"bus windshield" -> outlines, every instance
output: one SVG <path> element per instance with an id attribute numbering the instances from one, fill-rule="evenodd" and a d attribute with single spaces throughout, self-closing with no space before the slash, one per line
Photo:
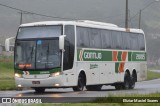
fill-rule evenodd
<path id="1" fill-rule="evenodd" d="M 16 45 L 15 58 L 15 67 L 18 69 L 24 69 L 22 70 L 29 69 L 49 69 L 53 68 L 60 67 L 61 61 L 61 53 L 59 49 L 59 45 L 58 39 L 56 40 L 41 40 L 23 41 L 17 41 Z"/>
<path id="2" fill-rule="evenodd" d="M 61 63 L 61 53 L 59 49 L 59 41 L 58 36 L 60 36 L 62 31 L 61 28 L 61 26 L 46 26 L 44 27 L 28 27 L 20 28 L 19 31 L 15 45 L 15 67 L 16 69 L 25 70 L 43 70 L 50 69 L 58 67 L 60 67 Z"/>

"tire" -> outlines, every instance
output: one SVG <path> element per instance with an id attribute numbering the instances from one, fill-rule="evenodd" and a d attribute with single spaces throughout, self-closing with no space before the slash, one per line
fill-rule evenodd
<path id="1" fill-rule="evenodd" d="M 35 89 L 35 93 L 44 93 L 45 92 L 45 88 L 33 88 Z"/>
<path id="2" fill-rule="evenodd" d="M 91 86 L 86 86 L 86 89 L 89 91 L 101 91 L 102 85 L 89 85 Z"/>
<path id="3" fill-rule="evenodd" d="M 131 83 L 130 79 L 131 79 L 128 73 L 126 72 L 125 74 L 123 86 L 123 89 L 127 89 L 126 90 L 130 88 L 130 83 Z"/>
<path id="4" fill-rule="evenodd" d="M 132 89 L 134 89 L 136 80 L 137 80 L 136 77 L 136 73 L 133 73 L 131 79 L 129 88 Z"/>
<path id="5" fill-rule="evenodd" d="M 85 79 L 85 77 L 81 72 L 78 78 L 78 82 L 77 86 L 73 87 L 73 90 L 76 91 L 83 91 L 83 90 L 85 86 L 85 82 L 86 84 Z"/>

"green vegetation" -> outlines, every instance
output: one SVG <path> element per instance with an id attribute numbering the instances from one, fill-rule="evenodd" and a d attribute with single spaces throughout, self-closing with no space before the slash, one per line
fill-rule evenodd
<path id="1" fill-rule="evenodd" d="M 147 80 L 151 80 L 160 78 L 160 73 L 156 72 L 148 71 L 147 74 Z"/>
<path id="2" fill-rule="evenodd" d="M 13 68 L 14 70 L 13 65 L 13 57 L 0 56 L 0 90 L 15 90 L 16 89 L 15 85 L 14 76 L 14 72 Z"/>

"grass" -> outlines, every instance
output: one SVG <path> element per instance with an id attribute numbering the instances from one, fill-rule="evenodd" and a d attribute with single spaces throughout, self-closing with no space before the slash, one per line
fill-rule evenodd
<path id="1" fill-rule="evenodd" d="M 16 89 L 15 82 L 14 80 L 0 80 L 0 90 L 15 90 Z"/>
<path id="2" fill-rule="evenodd" d="M 160 73 L 156 72 L 148 71 L 147 74 L 147 80 L 151 80 L 160 78 Z"/>
<path id="3" fill-rule="evenodd" d="M 0 56 L 0 90 L 15 90 L 16 88 L 14 78 L 14 74 L 13 61 L 13 57 Z"/>

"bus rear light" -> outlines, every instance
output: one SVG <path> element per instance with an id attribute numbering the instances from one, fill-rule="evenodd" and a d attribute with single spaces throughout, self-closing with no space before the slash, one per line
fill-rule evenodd
<path id="1" fill-rule="evenodd" d="M 58 72 L 50 74 L 50 77 L 53 77 L 61 75 L 60 74 L 60 72 Z"/>
<path id="2" fill-rule="evenodd" d="M 15 77 L 20 78 L 22 78 L 22 75 L 17 73 L 15 73 Z"/>

